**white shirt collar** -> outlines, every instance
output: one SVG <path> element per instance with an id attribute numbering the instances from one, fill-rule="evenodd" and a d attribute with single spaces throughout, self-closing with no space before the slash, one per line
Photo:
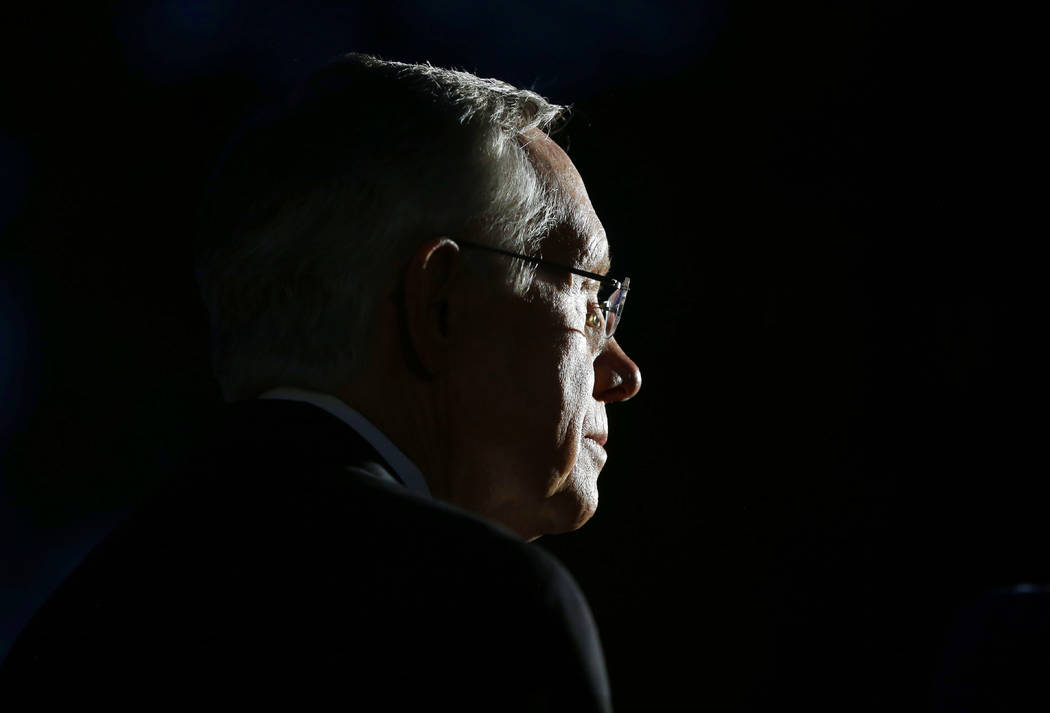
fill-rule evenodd
<path id="1" fill-rule="evenodd" d="M 392 441 L 364 416 L 341 400 L 329 394 L 292 387 L 283 386 L 270 389 L 259 396 L 260 399 L 276 399 L 308 402 L 337 417 L 356 431 L 386 460 L 407 488 L 430 497 L 429 488 L 419 468 L 394 445 Z"/>

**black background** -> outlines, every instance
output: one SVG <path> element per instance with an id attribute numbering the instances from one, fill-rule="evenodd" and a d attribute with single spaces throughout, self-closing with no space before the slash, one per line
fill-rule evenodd
<path id="1" fill-rule="evenodd" d="M 27 617 L 94 542 L 176 468 L 221 401 L 208 369 L 206 324 L 192 278 L 188 237 L 195 194 L 230 131 L 250 107 L 335 53 L 361 51 L 493 75 L 574 106 L 574 118 L 557 138 L 575 160 L 612 242 L 614 273 L 632 276 L 631 300 L 618 339 L 642 368 L 645 385 L 633 402 L 610 409 L 611 433 L 599 512 L 582 531 L 538 541 L 574 572 L 596 613 L 618 710 L 776 710 L 795 706 L 831 710 L 922 710 L 945 634 L 958 610 L 981 592 L 1015 583 L 1048 581 L 1043 520 L 1047 492 L 1042 454 L 1041 263 L 1043 162 L 1035 108 L 1044 89 L 1034 62 L 1034 21 L 1000 9 L 865 2 L 711 3 L 582 2 L 557 4 L 188 2 L 11 7 L 4 22 L 0 304 L 2 655 Z"/>

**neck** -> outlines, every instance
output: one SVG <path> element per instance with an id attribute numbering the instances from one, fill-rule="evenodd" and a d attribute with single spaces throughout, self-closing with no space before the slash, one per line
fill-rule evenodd
<path id="1" fill-rule="evenodd" d="M 416 383 L 418 377 L 404 372 L 397 374 L 394 369 L 372 369 L 350 384 L 331 392 L 367 418 L 395 444 L 421 471 L 433 496 L 442 500 L 449 500 L 451 495 L 447 480 L 447 439 L 440 425 L 446 422 L 440 416 L 432 385 Z"/>

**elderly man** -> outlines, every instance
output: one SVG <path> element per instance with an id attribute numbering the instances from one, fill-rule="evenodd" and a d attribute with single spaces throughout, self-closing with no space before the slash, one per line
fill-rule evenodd
<path id="1" fill-rule="evenodd" d="M 149 700 L 323 701 L 369 710 L 610 711 L 610 693 L 596 628 L 580 590 L 563 566 L 527 541 L 580 528 L 595 512 L 608 432 L 606 405 L 637 394 L 641 373 L 615 340 L 630 282 L 611 278 L 609 244 L 573 162 L 544 131 L 565 112 L 534 93 L 470 74 L 352 54 L 333 62 L 304 83 L 285 105 L 253 122 L 233 140 L 208 188 L 195 253 L 198 279 L 212 329 L 213 366 L 227 406 L 215 438 L 183 476 L 96 549 L 34 618 L 6 661 L 3 683 L 44 698 L 64 695 L 118 703 L 133 689 L 148 687 Z"/>

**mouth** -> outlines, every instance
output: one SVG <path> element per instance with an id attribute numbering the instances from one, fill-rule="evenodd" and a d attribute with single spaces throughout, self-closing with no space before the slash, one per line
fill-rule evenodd
<path id="1" fill-rule="evenodd" d="M 608 434 L 589 434 L 585 437 L 596 442 L 600 446 L 604 447 L 608 439 Z"/>

